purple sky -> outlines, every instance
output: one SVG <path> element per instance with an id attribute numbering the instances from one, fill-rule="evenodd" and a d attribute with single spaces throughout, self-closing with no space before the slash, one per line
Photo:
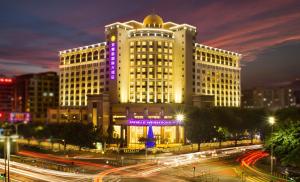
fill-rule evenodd
<path id="1" fill-rule="evenodd" d="M 141 0 L 124 1 L 110 0 L 105 1 L 95 0 L 61 0 L 41 1 L 37 0 L 17 1 L 11 0 L 2 2 L 0 8 L 0 74 L 11 75 L 52 70 L 57 71 L 58 65 L 58 51 L 66 49 L 104 41 L 104 25 L 119 21 L 126 21 L 131 19 L 142 21 L 145 16 L 153 11 L 161 16 L 166 21 L 172 21 L 178 23 L 186 23 L 196 26 L 198 31 L 198 42 L 207 45 L 230 50 L 243 54 L 242 83 L 244 87 L 248 87 L 267 84 L 273 82 L 283 82 L 300 77 L 300 0 L 294 0 L 206 0 L 149 0 L 145 1 Z"/>

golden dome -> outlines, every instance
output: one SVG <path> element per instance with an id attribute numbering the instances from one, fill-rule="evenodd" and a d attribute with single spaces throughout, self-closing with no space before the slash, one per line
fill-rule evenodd
<path id="1" fill-rule="evenodd" d="M 143 21 L 143 25 L 146 27 L 161 28 L 163 24 L 163 20 L 159 15 L 153 14 L 149 14 L 151 15 L 146 16 Z"/>

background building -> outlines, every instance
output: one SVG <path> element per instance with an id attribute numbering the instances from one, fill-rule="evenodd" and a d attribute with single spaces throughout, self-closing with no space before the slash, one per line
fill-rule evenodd
<path id="1" fill-rule="evenodd" d="M 182 123 L 175 117 L 185 105 L 208 106 L 219 106 L 240 107 L 240 66 L 239 62 L 241 55 L 236 53 L 203 45 L 196 43 L 197 28 L 187 24 L 178 24 L 171 22 L 165 22 L 159 15 L 150 14 L 141 22 L 133 20 L 122 23 L 118 22 L 105 26 L 105 42 L 61 51 L 59 52 L 60 60 L 60 109 L 76 108 L 78 113 L 85 107 L 88 111 L 88 121 L 98 125 L 102 125 L 105 132 L 110 122 L 114 124 L 116 135 L 126 140 L 127 144 L 136 143 L 138 138 L 146 135 L 150 125 L 155 125 L 154 132 L 160 136 L 160 142 L 168 141 L 175 143 L 182 142 L 184 138 Z M 172 135 L 164 132 L 169 131 Z"/>
<path id="2" fill-rule="evenodd" d="M 0 76 L 0 112 L 11 112 L 13 107 L 14 93 L 14 85 L 15 81 L 13 78 L 9 78 L 4 76 Z"/>
<path id="3" fill-rule="evenodd" d="M 35 122 L 46 122 L 47 118 L 47 109 L 52 107 L 53 108 L 58 108 L 58 94 L 59 84 L 58 77 L 57 73 L 53 72 L 46 72 L 44 73 L 33 74 L 29 74 L 21 75 L 16 77 L 14 106 L 13 110 L 17 112 L 27 112 L 31 114 L 31 120 Z"/>
<path id="4" fill-rule="evenodd" d="M 11 78 L 7 77 L 3 76 L 5 75 L 0 75 L 0 122 L 8 121 L 8 119 L 10 115 L 9 113 L 12 112 L 13 107 L 14 93 L 14 84 L 15 80 Z"/>
<path id="5" fill-rule="evenodd" d="M 298 78 L 297 80 L 274 86 L 264 87 L 245 90 L 243 91 L 242 102 L 243 107 L 250 108 L 268 108 L 273 110 L 290 107 L 300 107 L 300 81 Z"/>

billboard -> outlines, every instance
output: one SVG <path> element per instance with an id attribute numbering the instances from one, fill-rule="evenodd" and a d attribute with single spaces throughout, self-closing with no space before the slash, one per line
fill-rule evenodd
<path id="1" fill-rule="evenodd" d="M 30 113 L 18 112 L 12 112 L 10 113 L 9 114 L 9 122 L 13 123 L 20 122 L 29 122 L 30 120 Z"/>

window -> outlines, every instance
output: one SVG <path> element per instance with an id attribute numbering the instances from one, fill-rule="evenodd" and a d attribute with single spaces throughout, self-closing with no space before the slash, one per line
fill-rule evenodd
<path id="1" fill-rule="evenodd" d="M 84 53 L 83 55 L 82 53 L 81 62 L 85 62 L 86 60 L 86 53 Z"/>
<path id="2" fill-rule="evenodd" d="M 71 64 L 74 63 L 74 55 L 72 55 L 70 61 Z"/>
<path id="3" fill-rule="evenodd" d="M 92 53 L 90 51 L 88 54 L 87 61 L 91 61 L 92 59 Z"/>
<path id="4" fill-rule="evenodd" d="M 80 54 L 77 54 L 76 57 L 76 63 L 79 63 L 80 61 Z"/>
<path id="5" fill-rule="evenodd" d="M 93 56 L 93 60 L 98 60 L 99 56 L 98 51 L 94 51 Z"/>

